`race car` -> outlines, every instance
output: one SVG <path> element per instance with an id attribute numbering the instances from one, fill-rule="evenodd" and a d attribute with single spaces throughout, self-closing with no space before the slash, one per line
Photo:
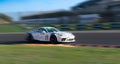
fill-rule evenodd
<path id="1" fill-rule="evenodd" d="M 27 40 L 32 42 L 35 41 L 42 41 L 54 43 L 64 43 L 75 42 L 75 37 L 72 33 L 68 32 L 63 32 L 53 27 L 42 27 L 40 28 L 34 29 L 28 32 L 27 33 Z"/>

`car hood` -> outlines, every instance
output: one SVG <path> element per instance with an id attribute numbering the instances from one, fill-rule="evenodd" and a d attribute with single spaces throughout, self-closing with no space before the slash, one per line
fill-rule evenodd
<path id="1" fill-rule="evenodd" d="M 60 31 L 62 32 L 55 32 L 55 34 L 66 36 L 73 36 L 73 34 L 69 32 L 64 32 Z"/>

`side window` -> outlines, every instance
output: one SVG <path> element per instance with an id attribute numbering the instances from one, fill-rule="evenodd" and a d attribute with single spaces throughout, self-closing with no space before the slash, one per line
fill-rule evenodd
<path id="1" fill-rule="evenodd" d="M 34 32 L 38 32 L 41 33 L 43 31 L 40 29 L 35 29 Z"/>
<path id="2" fill-rule="evenodd" d="M 41 28 L 41 30 L 47 32 L 44 28 Z"/>
<path id="3" fill-rule="evenodd" d="M 42 33 L 43 31 L 47 32 L 45 29 L 41 28 L 34 30 L 36 32 Z"/>
<path id="4" fill-rule="evenodd" d="M 37 30 L 39 31 L 37 32 L 42 33 L 43 30 L 41 28 Z"/>

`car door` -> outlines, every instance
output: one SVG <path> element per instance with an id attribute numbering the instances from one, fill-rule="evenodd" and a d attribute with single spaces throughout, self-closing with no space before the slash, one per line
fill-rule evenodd
<path id="1" fill-rule="evenodd" d="M 35 29 L 32 33 L 33 36 L 35 40 L 39 40 L 40 34 L 39 32 L 41 32 L 37 29 Z"/>
<path id="2" fill-rule="evenodd" d="M 46 41 L 45 37 L 46 39 L 46 34 L 47 34 L 45 30 L 43 28 L 39 28 L 41 29 L 38 29 L 36 37 L 37 37 L 37 40 L 42 41 Z"/>

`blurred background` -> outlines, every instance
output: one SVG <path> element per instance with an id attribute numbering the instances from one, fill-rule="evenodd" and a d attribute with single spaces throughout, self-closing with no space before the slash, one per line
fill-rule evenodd
<path id="1" fill-rule="evenodd" d="M 48 26 L 52 26 L 57 28 L 61 30 L 69 30 L 73 31 L 82 30 L 119 30 L 120 28 L 120 0 L 74 0 L 65 0 L 67 1 L 61 0 L 54 0 L 50 1 L 46 0 L 42 1 L 36 0 L 37 1 L 31 0 L 1 0 L 0 3 L 1 3 L 0 10 L 0 27 L 5 27 L 3 26 L 4 24 L 6 28 L 6 24 L 10 29 L 13 29 L 9 27 L 12 26 L 13 28 L 13 24 L 15 26 L 14 28 L 17 26 L 18 31 L 26 31 L 37 27 Z M 2 29 L 6 31 L 8 30 Z"/>

